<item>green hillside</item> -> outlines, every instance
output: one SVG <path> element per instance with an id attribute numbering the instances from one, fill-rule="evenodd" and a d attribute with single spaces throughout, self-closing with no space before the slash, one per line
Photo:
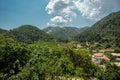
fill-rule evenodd
<path id="1" fill-rule="evenodd" d="M 41 40 L 46 41 L 51 41 L 52 39 L 52 37 L 51 37 L 43 31 L 36 27 L 31 25 L 24 25 L 22 26 L 21 26 L 17 28 L 10 30 L 6 35 L 13 38 L 14 39 L 19 42 L 32 43 L 35 41 Z"/>
<path id="2" fill-rule="evenodd" d="M 0 27 L 0 34 L 4 34 L 8 31 L 7 30 L 1 29 Z"/>
<path id="3" fill-rule="evenodd" d="M 113 46 L 117 46 L 120 47 L 120 10 L 119 12 L 115 12 L 110 14 L 102 19 L 96 23 L 89 29 L 83 32 L 77 36 L 75 37 L 77 41 L 82 42 L 87 42 L 85 41 L 92 42 L 98 42 L 102 44 L 104 43 L 107 44 L 105 43 L 109 44 L 108 43 Z"/>
<path id="4" fill-rule="evenodd" d="M 72 40 L 74 36 L 75 36 L 87 29 L 89 28 L 87 27 L 83 28 L 69 27 L 61 27 L 63 28 L 59 27 L 48 27 L 42 30 L 46 31 L 45 32 L 51 35 L 55 38 L 59 40 L 58 41 L 66 42 Z"/>

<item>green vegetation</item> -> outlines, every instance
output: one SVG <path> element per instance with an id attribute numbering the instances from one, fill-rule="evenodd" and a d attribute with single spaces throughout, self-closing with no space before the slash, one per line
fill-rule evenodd
<path id="1" fill-rule="evenodd" d="M 4 34 L 8 31 L 7 30 L 1 29 L 0 27 L 0 34 Z"/>
<path id="2" fill-rule="evenodd" d="M 120 12 L 116 12 L 109 15 L 98 22 L 90 28 L 83 29 L 83 31 L 80 35 L 76 36 L 75 41 L 72 40 L 73 36 L 77 35 L 79 31 L 75 28 L 70 27 L 58 28 L 49 27 L 47 31 L 45 32 L 49 32 L 49 28 L 54 32 L 48 34 L 34 26 L 30 25 L 24 25 L 14 29 L 8 31 L 6 30 L 0 29 L 0 80 L 69 80 L 73 79 L 86 80 L 94 79 L 101 80 L 119 80 L 120 78 L 120 67 L 114 64 L 115 61 L 116 63 L 116 56 L 114 56 L 110 53 L 114 52 L 119 54 L 120 52 L 120 35 L 120 31 L 119 27 L 120 23 Z M 99 52 L 99 51 L 103 49 L 104 53 L 107 57 L 111 59 L 111 61 L 103 61 L 102 67 L 92 62 L 92 54 Z M 67 43 L 62 43 L 64 42 L 69 42 Z M 117 58 L 119 61 L 119 56 Z M 81 45 L 78 43 L 81 42 Z M 53 37 L 50 36 L 52 35 Z M 112 47 L 113 49 L 110 48 Z M 95 52 L 92 51 L 94 50 Z"/>
<path id="3" fill-rule="evenodd" d="M 114 52 L 116 53 L 120 53 L 120 48 L 115 48 Z"/>
<path id="4" fill-rule="evenodd" d="M 112 64 L 106 63 L 106 70 L 101 73 L 101 77 L 100 75 L 99 78 L 101 80 L 119 80 L 120 78 L 119 74 L 120 76 L 120 67 L 119 67 L 114 64 Z"/>
<path id="5" fill-rule="evenodd" d="M 30 25 L 24 25 L 22 26 L 21 26 L 12 30 L 10 30 L 7 34 L 6 32 L 6 36 L 12 37 L 14 39 L 19 42 L 32 43 L 39 40 L 46 41 L 50 41 L 54 39 L 43 31 L 34 26 Z"/>
<path id="6" fill-rule="evenodd" d="M 30 53 L 29 49 L 24 45 L 18 43 L 13 40 L 14 39 L 8 38 L 3 37 L 5 36 L 0 35 L 0 44 L 1 42 L 0 49 L 0 79 L 3 80 L 9 79 L 7 78 L 18 73 L 23 66 L 27 64 L 25 63 L 29 60 L 30 56 L 29 58 Z"/>
<path id="7" fill-rule="evenodd" d="M 72 38 L 77 35 L 85 30 L 86 30 L 90 27 L 79 28 L 71 27 L 61 27 L 63 28 L 59 27 L 50 27 L 52 26 L 48 27 L 44 29 L 43 30 L 52 36 L 56 39 L 61 42 L 68 42 L 74 39 Z"/>
<path id="8" fill-rule="evenodd" d="M 120 24 L 120 11 L 118 12 L 112 13 L 99 21 L 90 28 L 87 30 L 83 32 L 77 36 L 75 38 L 77 39 L 74 39 L 80 42 L 85 42 L 83 43 L 87 42 L 85 41 L 93 43 L 97 42 L 104 45 L 108 45 L 105 47 L 113 47 L 111 46 L 116 47 L 120 47 L 120 26 L 119 28 Z"/>
<path id="9" fill-rule="evenodd" d="M 110 67 L 110 71 L 109 69 L 109 65 L 106 71 L 103 70 L 91 61 L 91 57 L 90 53 L 88 49 L 84 48 L 77 50 L 73 48 L 68 44 L 58 43 L 60 42 L 53 43 L 55 42 L 46 42 L 42 41 L 36 42 L 32 44 L 26 45 L 22 43 L 23 44 L 20 44 L 12 39 L 11 38 L 7 38 L 1 35 L 0 38 L 0 44 L 1 42 L 0 49 L 0 79 L 2 80 L 6 79 L 13 80 L 45 80 L 47 79 L 52 80 L 65 79 L 72 78 L 76 78 L 81 80 L 88 79 L 91 77 L 95 77 L 101 80 L 105 80 L 109 78 L 106 76 L 112 76 L 108 79 L 110 80 L 114 79 L 115 80 L 119 79 L 119 67 Z M 116 73 L 109 73 L 108 71 L 112 72 L 117 70 L 116 69 L 116 68 L 118 69 Z M 103 73 L 107 73 L 105 75 L 101 74 Z M 110 75 L 112 74 L 113 76 Z"/>
<path id="10" fill-rule="evenodd" d="M 64 47 L 58 43 L 46 42 L 41 41 L 27 46 L 24 44 L 20 44 L 12 39 L 10 38 L 5 38 L 5 37 L 1 35 L 0 42 L 3 45 L 0 45 L 0 64 L 1 62 L 0 69 L 0 79 L 4 80 L 5 79 L 16 80 L 20 79 L 25 80 L 33 79 L 31 80 L 43 80 L 47 78 L 48 79 L 58 79 L 59 77 L 72 78 L 77 77 L 82 78 L 86 77 L 95 76 L 96 72 L 96 67 L 98 67 L 91 62 L 91 56 L 90 58 L 89 53 L 87 50 L 83 50 L 75 51 L 74 49 L 70 49 L 68 46 L 64 46 Z"/>

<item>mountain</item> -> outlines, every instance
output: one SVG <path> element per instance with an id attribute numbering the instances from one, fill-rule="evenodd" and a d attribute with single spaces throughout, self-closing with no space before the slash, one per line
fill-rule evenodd
<path id="1" fill-rule="evenodd" d="M 87 42 L 92 42 L 107 43 L 105 44 L 109 43 L 110 45 L 119 46 L 120 48 L 120 11 L 116 12 L 110 14 L 102 19 L 96 23 L 91 27 L 87 30 L 86 30 L 75 37 L 75 41 L 76 40 L 80 42 L 84 42 L 89 41 Z"/>
<path id="2" fill-rule="evenodd" d="M 17 28 L 13 29 L 8 32 L 7 32 L 6 36 L 12 37 L 13 39 L 19 42 L 32 43 L 35 41 L 41 40 L 44 41 L 51 41 L 52 39 L 52 37 L 48 35 L 48 34 L 36 27 L 31 25 L 24 25 L 22 26 L 21 26 Z"/>
<path id="3" fill-rule="evenodd" d="M 47 33 L 54 37 L 55 38 L 56 38 L 60 41 L 66 42 L 67 41 L 72 40 L 72 38 L 80 33 L 85 30 L 89 28 L 87 27 L 83 28 L 69 27 L 55 27 L 49 26 L 51 27 L 48 27 L 44 29 L 43 30 Z"/>

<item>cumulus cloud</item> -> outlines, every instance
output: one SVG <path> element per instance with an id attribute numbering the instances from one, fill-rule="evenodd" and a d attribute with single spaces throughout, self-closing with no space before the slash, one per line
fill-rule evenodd
<path id="1" fill-rule="evenodd" d="M 48 12 L 48 14 L 56 13 L 62 15 L 60 14 L 68 15 L 72 14 L 72 16 L 76 16 L 76 13 L 71 10 L 75 8 L 74 7 L 73 0 L 51 0 L 46 7 L 46 9 Z"/>
<path id="2" fill-rule="evenodd" d="M 77 15 L 78 16 L 76 12 L 77 11 L 79 11 L 82 15 L 80 16 L 83 16 L 87 18 L 88 19 L 98 20 L 103 17 L 114 11 L 119 9 L 120 11 L 120 5 L 119 7 L 120 0 L 50 0 L 50 1 L 46 7 L 46 12 L 47 10 L 48 14 L 53 14 L 58 15 L 51 19 L 52 22 L 58 24 L 65 24 L 72 21 L 74 17 L 75 19 Z"/>
<path id="3" fill-rule="evenodd" d="M 100 3 L 101 5 L 101 0 L 82 0 L 84 1 L 80 0 L 76 0 L 78 1 L 74 1 L 74 3 L 76 7 L 82 14 L 82 16 L 86 16 L 88 18 L 93 19 L 94 18 L 95 20 L 96 16 L 98 16 L 100 13 L 101 7 Z"/>
<path id="4" fill-rule="evenodd" d="M 47 10 L 48 14 L 56 14 L 58 15 L 50 20 L 55 23 L 56 22 L 57 22 L 58 25 L 59 23 L 62 24 L 64 23 L 65 24 L 72 21 L 72 19 L 76 17 L 78 15 L 73 11 L 75 8 L 73 1 L 74 0 L 51 0 L 46 7 L 46 12 Z M 56 17 L 58 21 L 55 21 L 52 19 L 56 19 Z M 61 22 L 58 22 L 59 21 Z"/>
<path id="5" fill-rule="evenodd" d="M 119 3 L 120 1 L 118 0 L 77 0 L 75 1 L 74 2 L 74 3 L 76 7 L 82 14 L 82 16 L 84 16 L 88 18 L 89 19 L 96 19 L 94 20 L 98 19 L 97 20 L 112 12 L 113 10 L 114 12 L 114 8 L 118 8 Z"/>
<path id="6" fill-rule="evenodd" d="M 55 16 L 55 17 L 51 19 L 51 21 L 59 25 L 68 23 L 68 20 L 64 18 L 61 16 Z"/>

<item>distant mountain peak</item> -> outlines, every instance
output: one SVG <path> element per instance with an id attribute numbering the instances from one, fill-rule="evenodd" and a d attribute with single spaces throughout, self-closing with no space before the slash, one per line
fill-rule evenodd
<path id="1" fill-rule="evenodd" d="M 72 38 L 80 33 L 85 30 L 85 29 L 82 28 L 80 29 L 80 28 L 76 28 L 76 27 L 67 27 L 66 25 L 65 27 L 47 27 L 47 28 L 43 29 L 45 32 L 53 36 L 54 38 L 57 38 L 57 39 L 62 39 L 62 40 L 72 40 Z M 86 29 L 88 29 L 86 28 Z"/>

